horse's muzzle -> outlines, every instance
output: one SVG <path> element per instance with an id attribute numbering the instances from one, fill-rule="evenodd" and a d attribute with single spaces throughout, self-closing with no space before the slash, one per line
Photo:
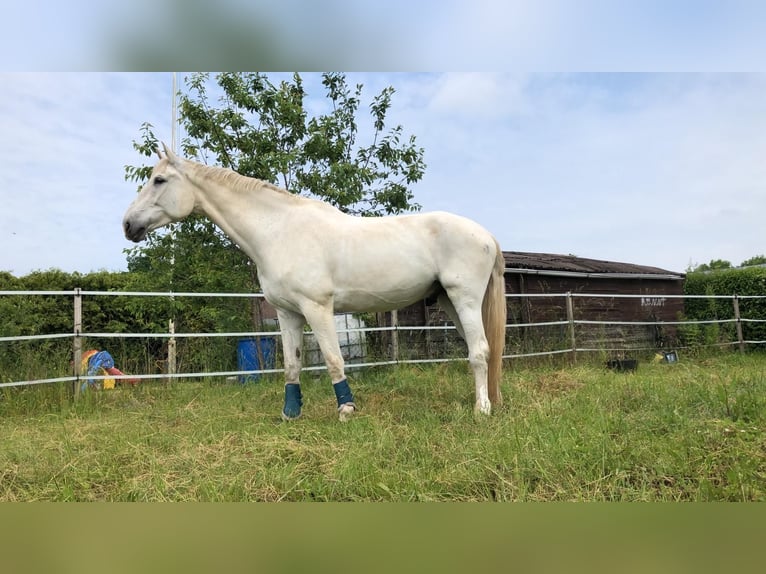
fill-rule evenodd
<path id="1" fill-rule="evenodd" d="M 128 240 L 135 242 L 139 242 L 145 239 L 147 232 L 147 228 L 144 226 L 132 224 L 130 220 L 126 219 L 123 223 L 123 227 L 125 236 Z"/>

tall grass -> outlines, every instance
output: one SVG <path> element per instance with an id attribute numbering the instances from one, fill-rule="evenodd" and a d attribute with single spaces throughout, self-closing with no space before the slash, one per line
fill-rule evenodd
<path id="1" fill-rule="evenodd" d="M 503 386 L 505 405 L 488 418 L 474 419 L 472 382 L 466 364 L 369 369 L 352 376 L 352 385 L 361 411 L 347 425 L 338 422 L 329 381 L 325 375 L 304 378 L 304 417 L 292 423 L 281 423 L 282 381 L 272 376 L 247 385 L 210 381 L 143 384 L 137 387 L 87 393 L 77 404 L 61 400 L 26 402 L 21 394 L 5 393 L 0 400 L 0 500 L 221 501 L 663 501 L 764 500 L 766 496 L 766 356 L 724 354 L 712 358 L 688 359 L 673 365 L 642 362 L 635 373 L 616 373 L 597 365 L 516 367 L 506 370 Z"/>

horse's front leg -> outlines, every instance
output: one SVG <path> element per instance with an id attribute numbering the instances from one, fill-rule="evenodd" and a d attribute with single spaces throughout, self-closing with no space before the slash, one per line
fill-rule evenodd
<path id="1" fill-rule="evenodd" d="M 344 361 L 341 351 L 334 320 L 332 305 L 325 306 L 316 304 L 311 304 L 302 309 L 319 345 L 329 372 L 337 400 L 339 419 L 344 422 L 350 418 L 356 410 L 354 398 L 347 381 L 344 371 Z"/>
<path id="2" fill-rule="evenodd" d="M 285 371 L 285 401 L 281 416 L 285 420 L 295 420 L 301 415 L 302 399 L 300 384 L 300 374 L 302 362 L 303 327 L 307 321 L 301 314 L 283 310 L 277 310 L 277 314 L 282 336 Z"/>

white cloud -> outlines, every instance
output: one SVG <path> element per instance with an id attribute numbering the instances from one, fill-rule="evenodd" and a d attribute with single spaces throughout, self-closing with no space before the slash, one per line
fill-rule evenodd
<path id="1" fill-rule="evenodd" d="M 0 122 L 4 128 L 0 134 L 0 197 L 8 209 L 0 210 L 0 268 L 22 274 L 34 269 L 59 268 L 84 272 L 102 268 L 112 269 L 125 268 L 122 250 L 127 244 L 120 234 L 121 212 L 132 198 L 134 184 L 124 182 L 124 164 L 136 164 L 140 159 L 131 146 L 131 140 L 138 137 L 141 121 L 170 125 L 170 85 L 165 78 L 152 75 L 61 74 L 12 74 L 2 78 L 4 89 L 0 97 Z"/>
<path id="2" fill-rule="evenodd" d="M 467 73 L 460 72 L 442 74 L 436 79 L 433 93 L 428 106 L 431 111 L 437 114 L 469 119 L 473 121 L 480 120 L 502 119 L 510 115 L 525 113 L 527 105 L 524 95 L 524 78 L 517 75 L 473 72 Z"/>
<path id="3" fill-rule="evenodd" d="M 507 115 L 499 121 L 482 121 L 490 112 L 475 113 L 473 123 L 460 113 L 442 113 L 421 123 L 429 170 L 417 196 L 426 209 L 453 209 L 478 219 L 499 236 L 505 249 L 568 253 L 648 264 L 682 271 L 691 259 L 703 261 L 725 243 L 734 264 L 763 250 L 746 231 L 756 224 L 752 217 L 742 219 L 743 231 L 732 228 L 733 214 L 726 218 L 719 215 L 733 202 L 746 214 L 763 212 L 766 169 L 761 159 L 766 151 L 766 104 L 763 76 L 548 76 L 532 75 L 509 93 L 520 113 Z M 724 243 L 722 235 L 733 235 Z"/>

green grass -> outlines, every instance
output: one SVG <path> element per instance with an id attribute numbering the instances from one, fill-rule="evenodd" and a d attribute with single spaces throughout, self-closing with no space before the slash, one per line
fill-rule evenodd
<path id="1" fill-rule="evenodd" d="M 380 369 L 352 373 L 351 383 L 361 410 L 357 417 L 345 425 L 337 420 L 333 395 L 328 378 L 304 378 L 304 417 L 290 424 L 279 421 L 283 384 L 277 378 L 250 385 L 218 382 L 147 383 L 136 388 L 90 393 L 73 406 L 58 389 L 15 389 L 0 395 L 0 500 L 107 501 L 747 501 L 766 499 L 766 355 L 724 355 L 707 359 L 684 359 L 676 365 L 641 363 L 636 373 L 616 373 L 599 366 L 506 368 L 503 387 L 505 404 L 489 418 L 473 418 L 473 388 L 466 364 Z"/>

